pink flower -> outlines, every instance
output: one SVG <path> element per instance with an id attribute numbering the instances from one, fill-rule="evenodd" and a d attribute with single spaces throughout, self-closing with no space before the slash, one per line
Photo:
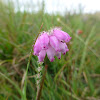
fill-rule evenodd
<path id="1" fill-rule="evenodd" d="M 59 45 L 61 53 L 63 53 L 65 55 L 67 51 L 69 51 L 68 47 L 67 47 L 66 43 L 59 42 Z"/>
<path id="2" fill-rule="evenodd" d="M 40 56 L 39 55 L 39 53 L 42 49 L 40 44 L 40 40 L 38 39 L 37 39 L 33 49 L 34 53 L 34 55 Z"/>
<path id="3" fill-rule="evenodd" d="M 53 32 L 53 34 L 57 37 L 59 41 L 64 42 L 69 42 L 71 38 L 68 33 L 65 32 L 59 29 L 54 29 Z"/>
<path id="4" fill-rule="evenodd" d="M 46 55 L 46 53 L 48 57 L 51 62 L 53 62 L 55 58 L 53 57 L 57 56 L 58 59 L 61 59 L 61 53 L 64 54 L 66 54 L 67 51 L 69 51 L 68 46 L 67 48 L 66 42 L 69 42 L 71 38 L 68 33 L 65 32 L 59 29 L 53 29 L 52 32 L 51 31 L 48 35 L 47 32 L 42 32 L 41 34 L 36 41 L 36 42 L 33 49 L 34 51 L 34 55 L 37 55 L 38 57 L 39 62 L 43 62 Z"/>
<path id="5" fill-rule="evenodd" d="M 51 62 L 53 62 L 55 58 L 54 57 L 56 53 L 56 50 L 55 52 L 54 47 L 53 49 L 51 45 L 50 44 L 47 50 L 46 49 L 47 55 L 48 57 Z"/>
<path id="6" fill-rule="evenodd" d="M 39 62 L 43 62 L 46 54 L 46 50 L 41 50 L 38 57 L 39 61 Z"/>
<path id="7" fill-rule="evenodd" d="M 50 38 L 50 45 L 57 51 L 61 50 L 60 49 L 59 46 L 59 42 L 57 38 L 55 36 L 51 35 Z"/>
<path id="8" fill-rule="evenodd" d="M 47 49 L 48 48 L 49 38 L 46 32 L 42 32 L 44 33 L 38 38 L 40 38 L 40 42 L 42 49 Z"/>
<path id="9" fill-rule="evenodd" d="M 57 52 L 56 55 L 58 59 L 61 59 L 61 52 Z"/>

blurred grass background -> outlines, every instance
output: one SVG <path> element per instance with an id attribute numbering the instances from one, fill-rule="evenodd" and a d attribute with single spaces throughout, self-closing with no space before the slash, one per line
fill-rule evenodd
<path id="1" fill-rule="evenodd" d="M 69 33 L 72 38 L 70 43 L 68 44 L 69 50 L 69 51 L 64 57 L 62 54 L 61 60 L 55 59 L 55 61 L 51 63 L 46 57 L 45 60 L 44 67 L 47 63 L 48 67 L 48 68 L 44 85 L 42 92 L 42 95 L 41 100 L 100 100 L 100 13 L 90 14 L 84 14 L 80 12 L 79 14 L 74 13 L 72 14 L 69 12 L 65 13 L 64 16 L 57 14 L 55 14 L 57 15 L 44 13 L 44 4 L 43 2 L 42 7 L 37 13 L 35 12 L 29 12 L 25 11 L 21 12 L 19 9 L 16 13 L 15 8 L 13 2 L 10 2 L 6 3 L 1 0 L 0 3 L 0 100 L 21 100 L 21 93 L 20 93 L 23 89 L 23 82 L 25 77 L 25 73 L 28 61 L 28 58 L 34 41 L 39 31 L 42 24 L 43 22 L 43 26 L 41 31 L 48 30 L 53 27 L 57 26 L 62 28 L 64 31 Z M 27 100 L 35 100 L 36 96 L 36 82 L 35 78 L 37 65 L 37 58 L 36 56 L 32 56 L 28 72 L 28 76 L 26 91 Z"/>

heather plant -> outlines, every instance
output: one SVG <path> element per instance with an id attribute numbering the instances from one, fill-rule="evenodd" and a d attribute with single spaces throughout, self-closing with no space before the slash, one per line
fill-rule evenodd
<path id="1" fill-rule="evenodd" d="M 69 42 L 71 38 L 68 33 L 65 32 L 61 30 L 56 28 L 56 29 L 51 30 L 51 32 L 42 32 L 39 37 L 38 37 L 34 46 L 33 45 L 34 49 L 34 55 L 37 55 L 39 60 L 39 62 L 43 62 L 44 59 L 46 55 L 46 52 L 49 59 L 51 62 L 54 61 L 54 56 L 57 56 L 59 60 L 61 57 L 61 53 L 64 54 L 66 54 L 67 51 L 69 51 L 68 46 L 67 48 L 66 42 Z"/>
<path id="2" fill-rule="evenodd" d="M 37 39 L 35 43 L 35 45 L 33 45 L 33 47 L 34 55 L 38 56 L 38 62 L 40 63 L 37 70 L 38 70 L 37 79 L 37 84 L 38 86 L 41 78 L 40 72 L 42 69 L 41 64 L 42 66 L 41 62 L 44 62 L 44 59 L 47 53 L 48 59 L 49 57 L 50 62 L 53 62 L 55 58 L 53 57 L 56 56 L 57 56 L 58 59 L 61 59 L 61 53 L 65 55 L 68 50 L 69 52 L 68 46 L 67 48 L 66 41 L 67 43 L 69 42 L 71 38 L 68 33 L 65 32 L 58 28 L 54 28 L 56 29 L 53 29 L 49 32 L 43 32 L 45 31 L 41 32 L 41 33 Z M 37 86 L 37 99 L 35 100 L 39 100 L 41 95 L 42 87 L 44 86 L 41 87 Z M 40 85 L 42 84 L 43 86 L 43 83 L 42 81 Z M 45 78 L 44 76 L 43 80 Z M 47 66 L 46 69 L 47 71 Z"/>
<path id="3" fill-rule="evenodd" d="M 0 0 L 0 100 L 33 100 L 37 99 L 46 100 L 99 100 L 100 98 L 100 48 L 100 27 L 99 29 L 100 23 L 100 19 L 99 17 L 100 13 L 96 14 L 96 13 L 92 14 L 76 13 L 66 12 L 62 15 L 58 13 L 56 14 L 49 14 L 45 12 L 45 5 L 37 12 L 31 11 L 30 13 L 26 10 L 21 11 L 19 7 L 16 11 L 17 6 L 15 5 L 9 0 L 9 3 L 3 1 L 6 0 Z M 42 35 L 44 30 L 50 38 L 49 43 L 55 51 L 61 53 L 61 58 L 55 55 L 53 61 L 47 54 L 42 59 L 38 59 L 39 54 L 43 48 L 39 52 L 32 52 L 37 48 L 33 48 L 39 36 L 40 38 L 42 32 Z M 68 48 L 66 48 L 67 53 L 66 54 L 60 49 L 60 45 L 53 43 L 53 39 L 54 40 L 60 41 L 61 44 L 66 43 Z M 60 33 L 61 32 L 62 34 L 62 30 L 68 33 L 72 38 L 69 43 Z M 54 26 L 61 27 L 61 29 L 57 28 L 49 29 Z M 58 31 L 59 31 L 60 37 L 57 37 Z M 53 32 L 53 36 L 49 35 Z M 39 60 L 42 61 L 43 62 L 39 62 Z M 43 47 L 43 43 L 41 46 Z M 51 44 L 50 42 L 51 39 Z"/>

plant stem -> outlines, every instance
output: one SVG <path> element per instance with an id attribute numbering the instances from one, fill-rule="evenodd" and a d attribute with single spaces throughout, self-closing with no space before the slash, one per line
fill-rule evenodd
<path id="1" fill-rule="evenodd" d="M 25 100 L 26 100 L 26 92 L 27 80 L 27 76 L 28 70 L 30 63 L 32 55 L 32 51 L 34 50 L 31 49 L 30 55 L 28 60 L 27 67 L 25 75 L 25 80 L 23 90 L 23 95 L 22 99 Z"/>
<path id="2" fill-rule="evenodd" d="M 39 91 L 37 88 L 37 95 L 36 100 L 40 100 L 41 95 L 42 91 L 45 78 L 47 70 L 47 67 L 49 66 L 45 65 L 45 70 L 42 78 L 42 82 L 41 80 Z"/>
<path id="3" fill-rule="evenodd" d="M 27 81 L 27 76 L 28 70 L 30 63 L 32 55 L 33 50 L 32 48 L 31 50 L 28 61 L 27 66 L 26 72 L 25 75 L 25 80 L 23 89 L 22 93 L 23 91 L 22 100 L 26 100 L 26 93 Z M 43 26 L 43 22 L 40 28 L 40 30 L 38 34 L 39 35 L 41 30 Z M 35 44 L 36 39 L 34 42 Z M 33 46 L 31 47 L 33 48 Z M 38 36 L 37 35 L 37 37 L 38 37 Z"/>

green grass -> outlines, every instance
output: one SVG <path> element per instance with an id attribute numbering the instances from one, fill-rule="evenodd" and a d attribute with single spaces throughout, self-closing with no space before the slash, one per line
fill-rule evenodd
<path id="1" fill-rule="evenodd" d="M 36 79 L 34 75 L 36 75 L 37 71 L 36 70 L 38 66 L 37 61 L 37 57 L 33 55 L 30 55 L 31 49 L 34 42 L 40 30 L 41 25 L 43 24 L 41 31 L 48 30 L 56 26 L 60 27 L 65 31 L 69 33 L 72 38 L 70 43 L 68 44 L 69 50 L 69 51 L 64 57 L 62 54 L 61 60 L 56 59 L 55 57 L 55 61 L 51 63 L 46 56 L 45 61 L 44 65 L 42 66 L 48 65 L 48 68 L 45 81 L 44 82 L 44 86 L 42 92 L 41 100 L 99 100 L 100 98 L 100 27 L 99 29 L 100 24 L 100 20 L 98 16 L 94 14 L 71 14 L 69 13 L 62 16 L 60 14 L 54 15 L 46 14 L 41 8 L 37 13 L 31 12 L 33 13 L 30 13 L 26 11 L 23 12 L 19 11 L 15 13 L 14 8 L 11 3 L 7 4 L 6 4 L 1 1 L 0 2 L 0 100 L 34 100 L 36 97 Z M 76 34 L 78 29 L 82 30 L 84 32 L 81 34 Z M 61 20 L 57 21 L 58 17 Z M 23 82 L 25 79 L 25 83 Z M 34 77 L 29 77 L 32 76 Z"/>

